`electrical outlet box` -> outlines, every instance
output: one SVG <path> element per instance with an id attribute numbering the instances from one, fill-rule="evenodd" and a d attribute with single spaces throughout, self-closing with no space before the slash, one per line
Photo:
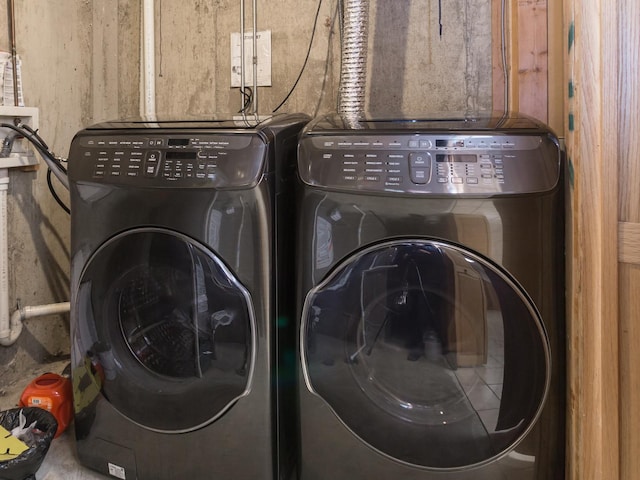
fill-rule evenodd
<path id="1" fill-rule="evenodd" d="M 27 139 L 20 137 L 15 138 L 11 152 L 8 157 L 0 157 L 0 168 L 23 167 L 33 166 L 38 164 L 38 159 L 30 142 Z M 17 118 L 22 123 L 28 125 L 34 130 L 38 130 L 38 109 L 33 107 L 0 106 L 0 123 L 15 125 Z M 16 133 L 8 127 L 0 127 L 0 151 L 1 149 L 3 140 L 9 135 Z"/>
<path id="2" fill-rule="evenodd" d="M 241 87 L 242 71 L 244 71 L 244 80 L 246 86 L 252 86 L 254 81 L 253 76 L 253 70 L 254 66 L 253 61 L 253 31 L 244 33 L 244 45 L 245 49 L 244 68 L 242 68 L 242 47 L 240 39 L 240 33 L 236 32 L 231 34 L 231 87 Z M 256 36 L 257 86 L 271 86 L 271 31 L 259 31 Z"/>

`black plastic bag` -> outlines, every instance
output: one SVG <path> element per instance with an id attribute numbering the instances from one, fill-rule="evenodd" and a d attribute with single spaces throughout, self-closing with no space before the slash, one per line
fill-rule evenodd
<path id="1" fill-rule="evenodd" d="M 33 407 L 23 407 L 0 412 L 0 425 L 9 431 L 20 425 L 20 421 L 19 417 L 21 410 L 26 418 L 26 425 L 30 425 L 36 420 L 36 428 L 44 434 L 38 436 L 33 446 L 15 458 L 10 460 L 0 462 L 0 480 L 35 480 L 35 474 L 42 463 L 49 448 L 57 429 L 57 422 L 54 416 L 49 412 L 41 408 Z"/>

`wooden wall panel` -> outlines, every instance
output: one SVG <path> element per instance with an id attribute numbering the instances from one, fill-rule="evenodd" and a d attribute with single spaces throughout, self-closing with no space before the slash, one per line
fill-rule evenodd
<path id="1" fill-rule="evenodd" d="M 637 133 L 640 129 L 640 3 L 636 0 L 564 0 L 562 8 L 564 31 L 559 41 L 555 34 L 560 2 L 549 3 L 548 29 L 551 49 L 547 86 L 549 123 L 561 121 L 562 129 L 555 128 L 566 140 L 569 168 L 568 293 L 569 425 L 568 452 L 568 478 L 572 480 L 632 480 L 640 477 L 640 282 L 640 140 Z M 527 106 L 521 99 L 536 98 L 528 91 L 543 92 L 544 86 L 528 81 L 527 74 L 536 69 L 535 55 L 523 46 L 541 34 L 526 19 L 534 21 L 537 12 L 530 11 L 537 1 L 507 0 L 510 10 L 506 17 L 509 30 L 508 62 L 519 71 L 510 77 L 511 105 L 531 112 L 539 102 Z M 494 106 L 502 106 L 502 69 L 496 58 L 501 51 L 494 46 Z M 494 44 L 499 45 L 500 9 L 501 0 L 494 0 Z M 562 86 L 558 89 L 559 62 L 563 68 Z M 557 57 L 558 44 L 564 53 L 562 63 Z M 557 105 L 564 98 L 562 108 Z"/>
<path id="2" fill-rule="evenodd" d="M 619 281 L 620 289 L 620 452 L 620 479 L 636 479 L 640 473 L 640 407 L 640 352 L 638 346 L 640 338 L 640 303 L 638 299 L 638 293 L 640 289 L 640 265 L 621 265 Z"/>
<path id="3" fill-rule="evenodd" d="M 640 3 L 636 0 L 619 0 L 618 32 L 619 40 L 618 82 L 620 93 L 617 143 L 619 147 L 618 173 L 620 181 L 619 213 L 620 225 L 620 270 L 619 283 L 620 329 L 619 333 L 620 355 L 620 479 L 632 479 L 640 477 L 640 347 L 640 248 L 640 141 L 637 136 L 640 129 L 640 84 L 638 62 L 640 58 Z"/>
<path id="4" fill-rule="evenodd" d="M 636 0 L 618 0 L 620 4 L 619 23 L 617 27 L 620 36 L 619 45 L 619 66 L 620 104 L 618 123 L 618 143 L 620 151 L 620 206 L 619 210 L 620 220 L 624 222 L 640 222 L 640 142 L 637 135 L 640 130 L 640 69 L 638 65 L 640 58 L 640 3 Z M 606 163 L 608 159 L 602 159 Z"/>
<path id="5" fill-rule="evenodd" d="M 518 58 L 517 72 L 518 78 L 518 106 L 520 111 L 548 123 L 548 51 L 547 28 L 547 0 L 518 0 L 517 8 Z"/>
<path id="6" fill-rule="evenodd" d="M 560 19 L 549 22 L 549 9 L 547 0 L 504 0 L 505 11 L 503 20 L 502 0 L 492 0 L 493 58 L 493 107 L 497 110 L 503 110 L 505 103 L 504 76 L 502 42 L 503 38 L 502 31 L 504 22 L 506 46 L 504 54 L 509 78 L 507 99 L 510 110 L 528 114 L 550 125 L 558 134 L 562 134 L 562 93 L 563 89 L 562 76 L 562 55 L 557 51 L 550 55 L 549 48 L 550 38 L 556 47 L 562 26 Z M 557 15 L 561 8 L 561 4 L 555 1 L 551 6 L 551 12 Z M 549 71 L 550 59 L 555 69 L 553 73 Z M 549 31 L 549 25 L 554 27 L 553 33 Z"/>

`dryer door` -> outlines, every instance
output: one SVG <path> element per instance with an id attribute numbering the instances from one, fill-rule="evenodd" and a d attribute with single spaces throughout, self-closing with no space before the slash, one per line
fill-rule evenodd
<path id="1" fill-rule="evenodd" d="M 432 469 L 457 469 L 480 465 L 500 457 L 514 448 L 533 426 L 543 406 L 550 381 L 550 353 L 546 333 L 537 310 L 525 292 L 509 274 L 486 258 L 456 245 L 423 239 L 391 241 L 359 251 L 334 269 L 325 280 L 309 293 L 304 304 L 301 334 L 301 351 L 303 371 L 308 388 L 327 402 L 339 419 L 363 442 L 379 452 L 401 462 Z"/>
<path id="2" fill-rule="evenodd" d="M 85 366 L 76 365 L 75 371 L 85 372 L 100 388 L 100 392 L 120 413 L 140 425 L 157 431 L 180 432 L 197 428 L 218 418 L 237 400 L 249 392 L 254 363 L 255 322 L 249 293 L 219 258 L 205 246 L 183 235 L 163 229 L 143 228 L 122 233 L 105 242 L 90 258 L 80 278 L 75 307 L 78 318 L 74 341 L 74 358 L 81 359 Z"/>

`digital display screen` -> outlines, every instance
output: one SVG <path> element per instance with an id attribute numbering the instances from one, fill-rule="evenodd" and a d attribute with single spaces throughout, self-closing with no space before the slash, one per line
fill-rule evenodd
<path id="1" fill-rule="evenodd" d="M 188 146 L 191 140 L 187 138 L 183 139 L 178 139 L 174 138 L 168 140 L 168 145 L 171 146 Z"/>
<path id="2" fill-rule="evenodd" d="M 194 151 L 166 151 L 166 160 L 192 160 L 197 158 L 197 153 Z"/>
<path id="3" fill-rule="evenodd" d="M 464 147 L 464 140 L 455 139 L 451 140 L 440 139 L 436 139 L 435 144 L 436 147 Z"/>
<path id="4" fill-rule="evenodd" d="M 464 163 L 477 163 L 477 156 L 468 154 L 437 154 L 436 157 L 436 162 L 459 163 L 457 162 Z"/>

